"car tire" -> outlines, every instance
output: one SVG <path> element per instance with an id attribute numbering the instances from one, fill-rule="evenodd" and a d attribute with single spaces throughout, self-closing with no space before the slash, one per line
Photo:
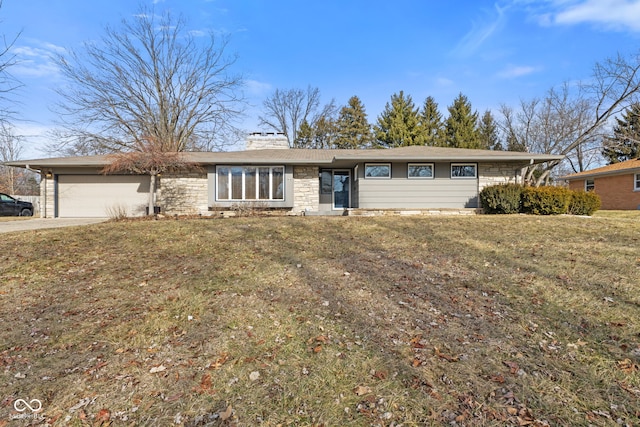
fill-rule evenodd
<path id="1" fill-rule="evenodd" d="M 31 210 L 29 209 L 22 209 L 20 213 L 20 216 L 32 216 L 33 214 Z"/>

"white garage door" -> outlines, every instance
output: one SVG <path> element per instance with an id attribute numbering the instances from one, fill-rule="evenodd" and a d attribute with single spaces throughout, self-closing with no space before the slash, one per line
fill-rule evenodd
<path id="1" fill-rule="evenodd" d="M 58 217 L 111 217 L 125 211 L 127 216 L 139 216 L 145 214 L 145 209 L 148 204 L 149 176 L 119 175 L 58 175 L 57 199 Z"/>

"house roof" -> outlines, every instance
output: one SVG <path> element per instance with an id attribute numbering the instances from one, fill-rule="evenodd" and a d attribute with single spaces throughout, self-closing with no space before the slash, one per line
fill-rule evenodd
<path id="1" fill-rule="evenodd" d="M 636 173 L 640 172 L 640 159 L 633 159 L 626 161 L 615 163 L 602 167 L 569 175 L 561 177 L 561 179 L 569 180 L 580 179 L 597 176 L 606 175 L 624 174 L 631 173 Z"/>
<path id="2" fill-rule="evenodd" d="M 387 149 L 335 149 L 331 150 L 311 149 L 270 149 L 248 150 L 229 152 L 183 152 L 184 161 L 203 165 L 210 164 L 302 164 L 329 165 L 339 162 L 348 161 L 357 162 L 368 161 L 372 162 L 395 161 L 435 161 L 484 162 L 495 161 L 540 163 L 553 160 L 561 160 L 564 156 L 518 152 L 419 146 L 410 146 Z M 5 165 L 37 169 L 56 167 L 103 167 L 110 163 L 110 157 L 106 155 L 51 158 L 6 162 Z"/>

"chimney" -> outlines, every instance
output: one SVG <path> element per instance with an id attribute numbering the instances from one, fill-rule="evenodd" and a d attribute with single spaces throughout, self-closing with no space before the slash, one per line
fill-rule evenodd
<path id="1" fill-rule="evenodd" d="M 255 132 L 248 135 L 246 141 L 246 150 L 271 149 L 288 149 L 289 145 L 288 140 L 284 133 L 276 132 Z"/>

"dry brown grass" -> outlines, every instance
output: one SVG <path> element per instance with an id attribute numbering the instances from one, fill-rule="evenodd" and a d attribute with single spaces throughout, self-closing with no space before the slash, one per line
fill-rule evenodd
<path id="1" fill-rule="evenodd" d="M 0 426 L 22 423 L 62 425 L 327 425 L 448 425 L 471 426 L 528 425 L 640 425 L 640 217 L 608 215 L 594 218 L 513 216 L 400 218 L 250 218 L 117 222 L 86 227 L 8 234 L 0 241 Z M 12 403 L 17 399 L 41 399 L 43 412 L 20 421 Z"/>

